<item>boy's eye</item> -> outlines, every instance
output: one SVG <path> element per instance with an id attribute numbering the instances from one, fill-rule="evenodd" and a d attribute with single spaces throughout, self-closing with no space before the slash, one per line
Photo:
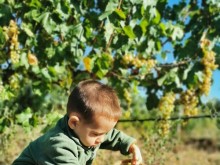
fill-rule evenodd
<path id="1" fill-rule="evenodd" d="M 100 135 L 96 133 L 92 133 L 92 136 L 98 136 Z"/>

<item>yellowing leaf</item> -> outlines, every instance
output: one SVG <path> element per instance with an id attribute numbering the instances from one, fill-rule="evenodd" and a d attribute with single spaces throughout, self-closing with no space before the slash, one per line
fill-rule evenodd
<path id="1" fill-rule="evenodd" d="M 157 9 L 155 12 L 155 18 L 153 20 L 154 23 L 156 24 L 160 23 L 161 17 L 160 13 L 159 13 Z"/>
<path id="2" fill-rule="evenodd" d="M 125 33 L 130 39 L 134 39 L 136 36 L 134 33 L 132 28 L 130 27 L 132 26 L 125 26 L 123 29 Z"/>
<path id="3" fill-rule="evenodd" d="M 117 8 L 116 7 L 115 11 L 118 15 L 120 18 L 125 19 L 126 19 L 126 17 L 125 13 L 121 10 Z"/>
<path id="4" fill-rule="evenodd" d="M 86 70 L 90 72 L 91 72 L 91 58 L 87 57 L 86 56 L 83 60 L 84 65 Z"/>
<path id="5" fill-rule="evenodd" d="M 36 56 L 33 54 L 32 55 L 29 51 L 28 56 L 28 63 L 31 65 L 37 65 L 38 64 L 38 60 Z"/>

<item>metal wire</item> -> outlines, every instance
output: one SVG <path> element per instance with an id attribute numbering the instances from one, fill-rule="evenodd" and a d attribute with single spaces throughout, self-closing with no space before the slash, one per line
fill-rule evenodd
<path id="1" fill-rule="evenodd" d="M 220 117 L 220 115 L 199 115 L 197 116 L 187 116 L 175 117 L 171 117 L 167 119 L 163 118 L 153 118 L 137 119 L 122 119 L 117 122 L 155 122 L 163 120 L 186 120 L 193 119 L 208 118 L 215 119 Z"/>

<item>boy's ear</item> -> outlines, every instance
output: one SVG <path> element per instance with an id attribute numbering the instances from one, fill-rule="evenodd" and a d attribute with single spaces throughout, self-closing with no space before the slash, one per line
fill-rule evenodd
<path id="1" fill-rule="evenodd" d="M 75 127 L 78 125 L 79 121 L 79 117 L 75 115 L 73 115 L 69 117 L 68 124 L 71 129 L 77 128 Z"/>

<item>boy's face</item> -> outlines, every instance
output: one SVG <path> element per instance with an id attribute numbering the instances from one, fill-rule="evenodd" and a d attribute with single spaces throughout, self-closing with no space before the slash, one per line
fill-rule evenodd
<path id="1" fill-rule="evenodd" d="M 84 145 L 88 147 L 94 147 L 98 145 L 103 142 L 106 133 L 108 132 L 116 125 L 117 121 L 111 120 L 105 117 L 101 116 L 97 117 L 95 117 L 93 122 L 91 123 L 86 123 L 85 121 L 81 120 L 79 121 L 74 129 L 74 131 L 77 135 L 80 140 L 83 144 Z"/>

